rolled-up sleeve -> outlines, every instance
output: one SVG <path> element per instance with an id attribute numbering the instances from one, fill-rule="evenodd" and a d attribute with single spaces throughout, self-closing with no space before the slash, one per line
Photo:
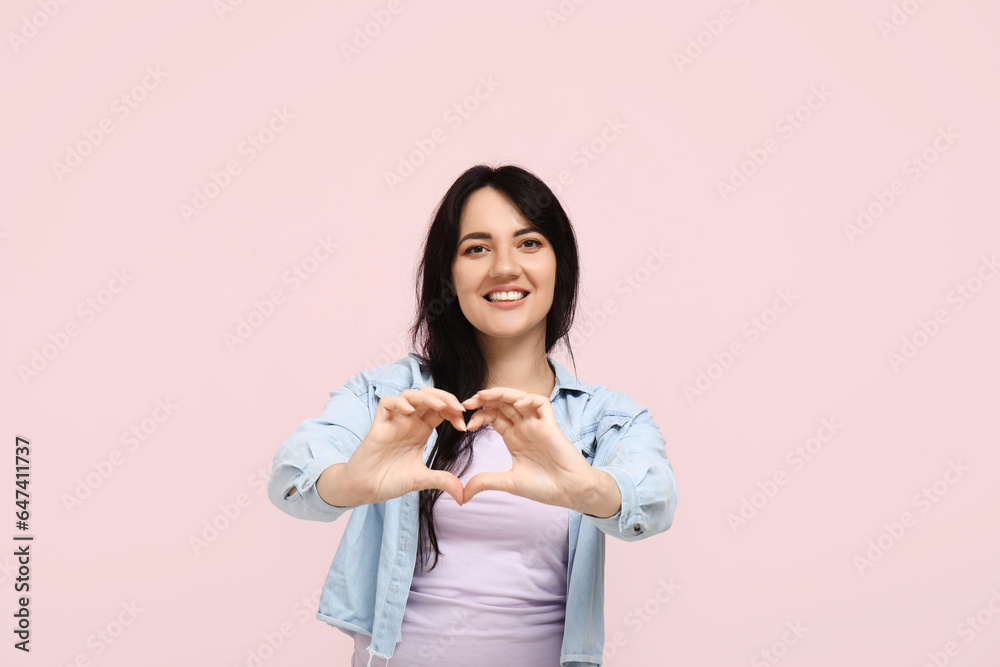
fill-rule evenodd
<path id="1" fill-rule="evenodd" d="M 586 515 L 604 533 L 628 541 L 637 541 L 665 531 L 672 525 L 677 501 L 677 491 L 673 468 L 665 451 L 666 441 L 657 423 L 646 408 L 640 406 L 641 410 L 630 419 L 611 419 L 612 426 L 599 437 L 598 450 L 607 446 L 609 453 L 603 464 L 594 467 L 611 475 L 618 484 L 622 499 L 620 511 L 611 517 L 601 518 Z"/>
<path id="2" fill-rule="evenodd" d="M 352 378 L 339 389 L 330 393 L 321 417 L 305 420 L 279 448 L 273 459 L 268 488 L 268 496 L 273 504 L 287 514 L 300 519 L 332 522 L 352 507 L 339 507 L 328 504 L 319 494 L 315 484 L 322 472 L 333 464 L 347 462 L 370 428 L 372 421 L 367 392 L 367 385 L 361 381 L 360 375 Z"/>

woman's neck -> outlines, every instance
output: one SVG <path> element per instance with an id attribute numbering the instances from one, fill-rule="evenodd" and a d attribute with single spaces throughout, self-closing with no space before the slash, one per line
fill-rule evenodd
<path id="1" fill-rule="evenodd" d="M 523 346 L 503 346 L 484 351 L 489 370 L 489 376 L 485 388 L 496 387 L 506 387 L 549 397 L 555 386 L 555 370 L 549 365 L 543 345 L 538 344 L 530 351 Z"/>

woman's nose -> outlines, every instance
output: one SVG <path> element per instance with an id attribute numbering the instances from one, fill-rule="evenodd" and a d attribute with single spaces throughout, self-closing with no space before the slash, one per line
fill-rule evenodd
<path id="1" fill-rule="evenodd" d="M 516 274 L 519 273 L 519 266 L 515 254 L 510 249 L 498 249 L 494 254 L 493 260 L 491 264 L 491 275 L 495 276 Z"/>

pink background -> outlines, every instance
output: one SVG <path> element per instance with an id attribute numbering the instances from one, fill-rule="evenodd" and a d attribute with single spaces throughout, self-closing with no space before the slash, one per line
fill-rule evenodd
<path id="1" fill-rule="evenodd" d="M 997 439 L 1000 285 L 989 265 L 1000 255 L 996 192 L 1000 105 L 999 7 L 988 0 L 698 3 L 442 2 L 360 3 L 246 1 L 221 15 L 211 2 L 12 2 L 3 4 L 2 206 L 0 243 L 5 464 L 0 555 L 1 661 L 43 665 L 254 665 L 348 665 L 350 638 L 314 618 L 315 600 L 347 519 L 330 524 L 296 521 L 271 506 L 264 491 L 274 451 L 351 374 L 404 355 L 418 249 L 434 206 L 454 179 L 471 164 L 514 162 L 534 172 L 556 189 L 578 232 L 583 270 L 581 308 L 573 339 L 580 379 L 623 390 L 650 408 L 662 426 L 680 490 L 675 523 L 668 532 L 637 543 L 608 540 L 606 623 L 608 665 L 924 665 L 936 651 L 947 665 L 993 665 L 1000 654 Z M 14 435 L 31 440 L 31 654 L 13 650 Z M 276 289 L 283 299 L 238 346 L 225 340 Z M 230 161 L 239 169 L 196 216 L 181 213 Z M 428 141 L 435 149 L 393 188 L 385 177 Z M 375 36 L 349 59 L 341 49 L 367 26 Z M 817 435 L 828 441 L 802 465 L 793 452 Z M 253 158 L 240 144 L 259 132 L 268 143 Z M 718 186 L 742 168 L 749 176 L 724 197 Z M 860 206 L 882 214 L 851 235 Z M 73 147 L 86 154 L 68 172 L 56 167 Z M 274 108 L 293 116 L 269 135 Z M 321 238 L 336 248 L 313 261 Z M 304 282 L 290 279 L 295 266 L 311 271 Z M 38 352 L 41 370 L 21 377 Z M 702 394 L 688 398 L 702 371 Z"/>

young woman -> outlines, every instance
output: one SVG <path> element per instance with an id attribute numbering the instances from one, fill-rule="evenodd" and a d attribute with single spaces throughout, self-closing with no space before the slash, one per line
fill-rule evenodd
<path id="1" fill-rule="evenodd" d="M 352 666 L 458 665 L 540 667 L 599 665 L 603 658 L 605 534 L 630 542 L 668 530 L 674 517 L 678 492 L 661 431 L 648 410 L 621 391 L 584 383 L 548 355 L 558 341 L 568 341 L 578 290 L 578 250 L 572 226 L 552 191 L 532 173 L 515 166 L 480 166 L 463 172 L 441 200 L 426 238 L 418 278 L 419 311 L 410 333 L 416 353 L 355 375 L 331 395 L 320 418 L 305 420 L 279 449 L 274 459 L 268 492 L 272 503 L 293 517 L 330 522 L 353 509 L 327 576 L 316 616 L 355 638 Z"/>

